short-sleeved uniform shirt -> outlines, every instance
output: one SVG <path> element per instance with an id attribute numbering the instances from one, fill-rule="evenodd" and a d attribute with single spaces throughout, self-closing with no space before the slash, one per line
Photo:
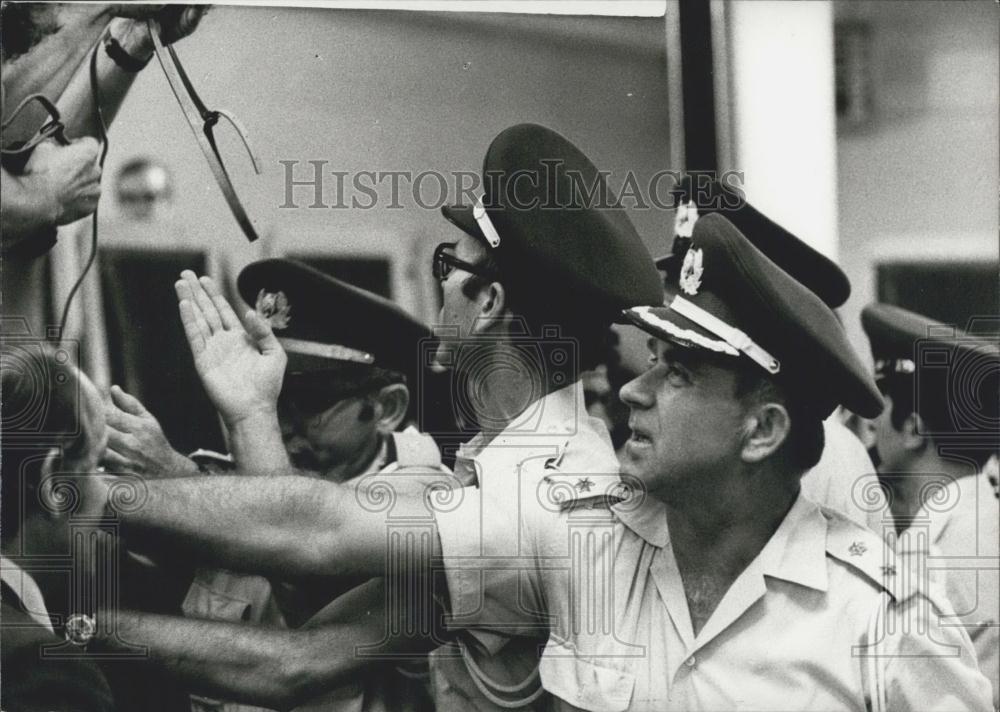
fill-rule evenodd
<path id="1" fill-rule="evenodd" d="M 897 571 L 894 556 L 879 536 L 800 495 L 770 540 L 731 586 L 699 634 L 694 636 L 683 586 L 671 546 L 664 503 L 641 495 L 608 507 L 597 499 L 591 507 L 584 499 L 550 517 L 544 495 L 535 500 L 539 506 L 522 508 L 519 522 L 503 521 L 482 495 L 482 531 L 467 538 L 483 549 L 478 580 L 460 554 L 464 547 L 455 538 L 441 534 L 446 563 L 465 570 L 447 575 L 454 613 L 494 632 L 538 637 L 540 626 L 546 629 L 539 668 L 541 684 L 553 695 L 556 708 L 603 711 L 634 710 L 982 710 L 989 710 L 989 684 L 978 671 L 969 638 L 960 627 L 944 627 L 938 614 L 951 611 L 947 603 L 914 587 L 906 571 Z M 558 488 L 578 477 L 571 472 L 545 476 Z M 521 487 L 520 502 L 529 502 L 528 489 Z M 512 540 L 517 542 L 518 557 L 509 555 Z"/>
<path id="2" fill-rule="evenodd" d="M 893 529 L 893 522 L 887 501 L 880 487 L 875 467 L 866 449 L 858 437 L 839 421 L 836 413 L 823 421 L 825 445 L 819 462 L 802 476 L 801 492 L 814 502 L 844 514 L 851 520 L 868 527 L 879 534 Z"/>
<path id="3" fill-rule="evenodd" d="M 548 709 L 552 702 L 541 686 L 537 666 L 549 627 L 537 610 L 521 610 L 517 592 L 522 570 L 534 564 L 525 558 L 527 542 L 519 524 L 525 511 L 552 518 L 554 525 L 562 516 L 559 501 L 580 495 L 600 495 L 618 484 L 618 462 L 604 423 L 587 415 L 582 385 L 578 382 L 551 393 L 530 405 L 515 421 L 490 441 L 480 433 L 457 453 L 455 473 L 460 480 L 471 482 L 457 506 L 436 513 L 450 601 L 449 627 L 456 633 L 456 641 L 433 652 L 430 659 L 435 701 L 438 710 Z M 554 494 L 544 478 L 570 472 L 573 476 L 564 478 L 563 491 Z M 484 557 L 492 557 L 496 568 L 483 568 Z M 540 507 L 539 497 L 557 497 Z"/>
<path id="4" fill-rule="evenodd" d="M 1000 583 L 1000 502 L 997 485 L 991 478 L 989 472 L 984 472 L 959 478 L 949 483 L 935 500 L 933 507 L 927 507 L 918 514 L 910 528 L 899 539 L 899 553 L 912 557 L 923 551 L 927 553 L 926 565 L 932 577 L 942 585 L 957 615 L 971 638 L 977 654 L 981 671 L 989 678 L 993 689 L 993 706 L 1000 706 Z"/>

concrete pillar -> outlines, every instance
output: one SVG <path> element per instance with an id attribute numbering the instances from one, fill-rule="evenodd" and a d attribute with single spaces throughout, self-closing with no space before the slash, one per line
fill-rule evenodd
<path id="1" fill-rule="evenodd" d="M 836 259 L 838 243 L 834 55 L 833 43 L 834 13 L 833 3 L 794 0 L 744 2 L 731 0 L 725 4 L 728 77 L 729 146 L 720 150 L 721 167 L 744 171 L 747 197 L 755 206 L 829 257 Z"/>

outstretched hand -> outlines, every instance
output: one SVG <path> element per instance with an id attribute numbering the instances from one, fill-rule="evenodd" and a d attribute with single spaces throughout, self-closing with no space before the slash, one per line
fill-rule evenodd
<path id="1" fill-rule="evenodd" d="M 198 373 L 208 394 L 227 426 L 231 428 L 249 417 L 275 414 L 287 357 L 267 321 L 253 310 L 247 312 L 242 323 L 210 277 L 197 278 L 192 271 L 184 271 L 175 286 L 179 301 L 179 311 Z"/>
<path id="2" fill-rule="evenodd" d="M 106 403 L 105 408 L 108 436 L 108 444 L 102 460 L 105 467 L 114 472 L 125 472 L 156 477 L 172 477 L 199 472 L 196 464 L 178 452 L 171 446 L 158 421 L 137 398 L 127 393 L 118 386 L 112 386 L 110 390 L 110 401 Z"/>

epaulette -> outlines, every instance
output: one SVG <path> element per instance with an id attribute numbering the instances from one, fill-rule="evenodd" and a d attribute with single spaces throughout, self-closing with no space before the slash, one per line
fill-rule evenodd
<path id="1" fill-rule="evenodd" d="M 202 472 L 210 473 L 215 472 L 228 472 L 235 469 L 236 465 L 231 455 L 224 454 L 205 449 L 198 449 L 188 455 L 188 458 L 194 462 Z"/>
<path id="2" fill-rule="evenodd" d="M 599 474 L 587 473 L 573 474 L 558 472 L 551 472 L 542 477 L 542 486 L 547 488 L 545 494 L 547 500 L 558 504 L 560 511 L 573 511 L 583 509 L 609 509 L 613 505 L 623 501 L 626 497 L 621 480 L 617 474 Z"/>
<path id="3" fill-rule="evenodd" d="M 822 505 L 821 510 L 827 521 L 827 532 L 826 549 L 827 555 L 845 564 L 861 574 L 875 586 L 886 591 L 897 601 L 903 600 L 909 596 L 913 577 L 905 575 L 900 569 L 901 563 L 900 559 L 887 543 L 872 531 L 856 523 L 843 514 Z"/>

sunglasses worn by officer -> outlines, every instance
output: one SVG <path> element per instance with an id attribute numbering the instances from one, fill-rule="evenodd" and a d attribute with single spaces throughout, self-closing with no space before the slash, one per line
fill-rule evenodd
<path id="1" fill-rule="evenodd" d="M 454 249 L 457 243 L 441 243 L 436 248 L 433 255 L 432 272 L 435 279 L 442 282 L 457 268 L 486 279 L 493 279 L 497 276 L 492 270 L 464 261 L 446 250 Z"/>

